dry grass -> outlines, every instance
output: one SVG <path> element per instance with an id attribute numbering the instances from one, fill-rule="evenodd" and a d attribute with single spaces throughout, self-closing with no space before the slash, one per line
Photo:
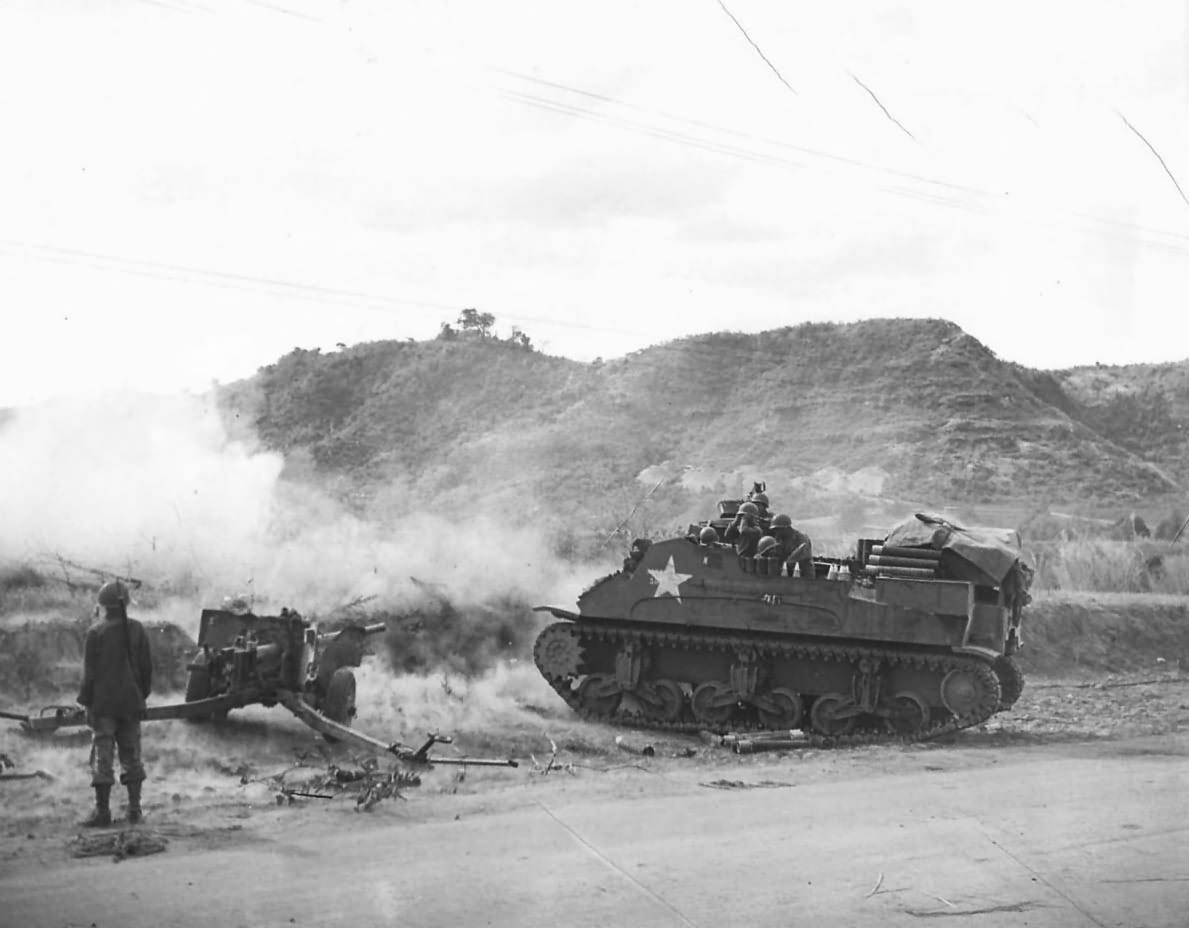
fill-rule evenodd
<path id="1" fill-rule="evenodd" d="M 1183 545 L 1146 541 L 1074 540 L 1036 545 L 1031 552 L 1036 572 L 1033 588 L 1039 591 L 1078 591 L 1112 593 L 1149 593 L 1183 595 L 1189 594 L 1189 551 Z"/>

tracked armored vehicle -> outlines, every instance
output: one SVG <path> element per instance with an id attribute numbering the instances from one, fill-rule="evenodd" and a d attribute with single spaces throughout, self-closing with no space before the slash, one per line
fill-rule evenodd
<path id="1" fill-rule="evenodd" d="M 731 546 L 699 543 L 695 525 L 688 536 L 635 545 L 623 569 L 594 583 L 578 598 L 578 611 L 539 606 L 561 620 L 546 627 L 535 642 L 536 666 L 561 698 L 583 717 L 606 722 L 678 730 L 740 731 L 801 729 L 810 740 L 831 744 L 884 739 L 922 739 L 976 725 L 1016 702 L 1024 681 L 1012 656 L 1020 646 L 1020 626 L 1032 572 L 1022 558 L 1018 534 L 1009 530 L 963 528 L 934 515 L 919 514 L 881 539 L 859 539 L 853 558 L 812 558 L 813 575 L 789 576 L 790 567 L 778 559 L 739 556 Z M 729 524 L 739 501 L 722 501 L 716 525 Z"/>

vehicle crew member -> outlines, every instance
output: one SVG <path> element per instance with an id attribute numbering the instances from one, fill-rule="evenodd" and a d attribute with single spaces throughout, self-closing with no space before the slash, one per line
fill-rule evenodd
<path id="1" fill-rule="evenodd" d="M 813 562 L 812 545 L 809 537 L 792 526 L 791 519 L 787 514 L 778 514 L 773 517 L 769 531 L 770 535 L 776 539 L 779 550 L 774 549 L 768 552 L 768 556 L 780 556 L 788 566 L 790 573 L 794 564 L 800 565 L 800 576 L 811 579 L 815 576 Z"/>
<path id="2" fill-rule="evenodd" d="M 759 510 L 755 503 L 749 501 L 741 504 L 735 518 L 725 532 L 723 536 L 724 541 L 730 542 L 734 541 L 737 553 L 741 556 L 750 557 L 755 556 L 758 543 L 763 534 L 758 522 Z"/>
<path id="3" fill-rule="evenodd" d="M 123 582 L 115 579 L 104 584 L 98 592 L 96 613 L 102 617 L 88 629 L 85 637 L 83 679 L 77 702 L 87 710 L 87 719 L 92 731 L 91 766 L 96 808 L 83 825 L 102 826 L 111 824 L 110 795 L 114 780 L 114 756 L 117 750 L 122 770 L 121 781 L 128 791 L 128 820 L 132 825 L 141 822 L 141 786 L 146 774 L 141 759 L 140 721 L 144 714 L 152 680 L 151 652 L 147 635 L 141 623 L 128 617 L 129 591 Z"/>

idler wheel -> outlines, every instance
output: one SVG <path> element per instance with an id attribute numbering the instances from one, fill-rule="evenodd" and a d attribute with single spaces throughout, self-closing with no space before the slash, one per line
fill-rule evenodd
<path id="1" fill-rule="evenodd" d="M 601 718 L 613 716 L 622 698 L 622 689 L 616 681 L 614 675 L 606 674 L 592 674 L 585 679 L 578 688 L 578 699 L 585 712 L 590 715 Z"/>
<path id="2" fill-rule="evenodd" d="M 810 710 L 810 719 L 813 729 L 820 734 L 830 737 L 845 735 L 855 727 L 855 715 L 841 715 L 852 701 L 847 697 L 837 694 L 827 694 L 816 698 Z"/>
<path id="3" fill-rule="evenodd" d="M 647 695 L 652 698 L 644 698 L 640 700 L 644 714 L 648 719 L 663 722 L 674 722 L 680 717 L 684 702 L 684 695 L 679 685 L 670 679 L 661 679 L 652 684 L 652 692 Z"/>
<path id="4" fill-rule="evenodd" d="M 940 694 L 943 705 L 955 716 L 959 718 L 975 713 L 982 712 L 987 701 L 993 698 L 992 707 L 999 704 L 1000 692 L 991 693 L 991 687 L 998 691 L 997 679 L 992 671 L 985 675 L 979 673 L 976 667 L 952 669 L 941 681 Z"/>
<path id="5" fill-rule="evenodd" d="M 930 712 L 925 702 L 915 694 L 907 691 L 896 694 L 892 699 L 889 708 L 892 713 L 883 719 L 889 731 L 902 736 L 915 735 L 924 729 L 930 720 Z"/>
<path id="6" fill-rule="evenodd" d="M 994 663 L 993 668 L 1000 683 L 1001 693 L 998 707 L 999 711 L 1010 709 L 1016 702 L 1022 693 L 1024 686 L 1024 677 L 1017 664 L 1010 657 L 999 657 Z"/>
<path id="7" fill-rule="evenodd" d="M 695 689 L 691 701 L 691 707 L 696 719 L 704 724 L 715 726 L 726 724 L 738 704 L 733 691 L 727 683 L 712 681 L 702 684 Z"/>
<path id="8" fill-rule="evenodd" d="M 795 729 L 800 725 L 803 715 L 803 702 L 799 694 L 788 688 L 775 688 L 765 695 L 765 699 L 772 705 L 772 709 L 758 707 L 759 720 L 766 729 Z"/>

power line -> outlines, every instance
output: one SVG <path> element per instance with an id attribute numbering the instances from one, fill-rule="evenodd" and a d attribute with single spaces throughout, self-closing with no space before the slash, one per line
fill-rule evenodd
<path id="1" fill-rule="evenodd" d="M 985 205 L 993 204 L 1018 213 L 1028 208 L 1006 200 L 1004 195 L 970 185 L 946 181 L 824 151 L 760 136 L 647 108 L 564 84 L 500 69 L 491 69 L 516 79 L 658 116 L 671 121 L 717 132 L 830 161 L 846 167 L 868 170 L 929 187 L 946 193 L 930 193 L 908 187 L 876 186 L 884 192 L 959 209 L 982 211 Z M 499 94 L 512 101 L 580 118 L 603 122 L 665 140 L 740 159 L 786 167 L 803 168 L 807 165 L 747 147 L 728 145 L 651 123 L 640 123 L 573 103 L 497 88 Z M 1050 209 L 1040 214 L 1047 217 L 1062 216 L 1090 225 L 1116 229 L 1139 241 L 1178 255 L 1189 254 L 1189 235 L 1071 209 Z"/>
<path id="2" fill-rule="evenodd" d="M 390 311 L 405 307 L 423 307 L 458 314 L 465 307 L 461 304 L 452 304 L 310 284 L 173 263 L 160 262 L 38 243 L 0 240 L 0 253 L 30 257 L 38 260 L 89 265 L 96 268 L 155 279 L 193 283 L 332 304 L 344 304 L 375 311 Z M 518 313 L 501 313 L 501 319 L 560 328 L 655 338 L 654 333 L 603 326 Z"/>
<path id="3" fill-rule="evenodd" d="M 1122 113 L 1117 111 L 1120 118 L 1124 123 L 1148 148 L 1158 161 L 1176 188 L 1182 200 L 1189 206 L 1189 199 L 1170 169 L 1164 159 L 1157 150 L 1151 143 Z"/>
<path id="4" fill-rule="evenodd" d="M 759 46 L 751 37 L 743 26 L 722 0 L 717 0 L 718 4 L 723 11 L 732 21 L 759 56 L 785 87 L 796 97 L 797 91 L 792 87 Z"/>

